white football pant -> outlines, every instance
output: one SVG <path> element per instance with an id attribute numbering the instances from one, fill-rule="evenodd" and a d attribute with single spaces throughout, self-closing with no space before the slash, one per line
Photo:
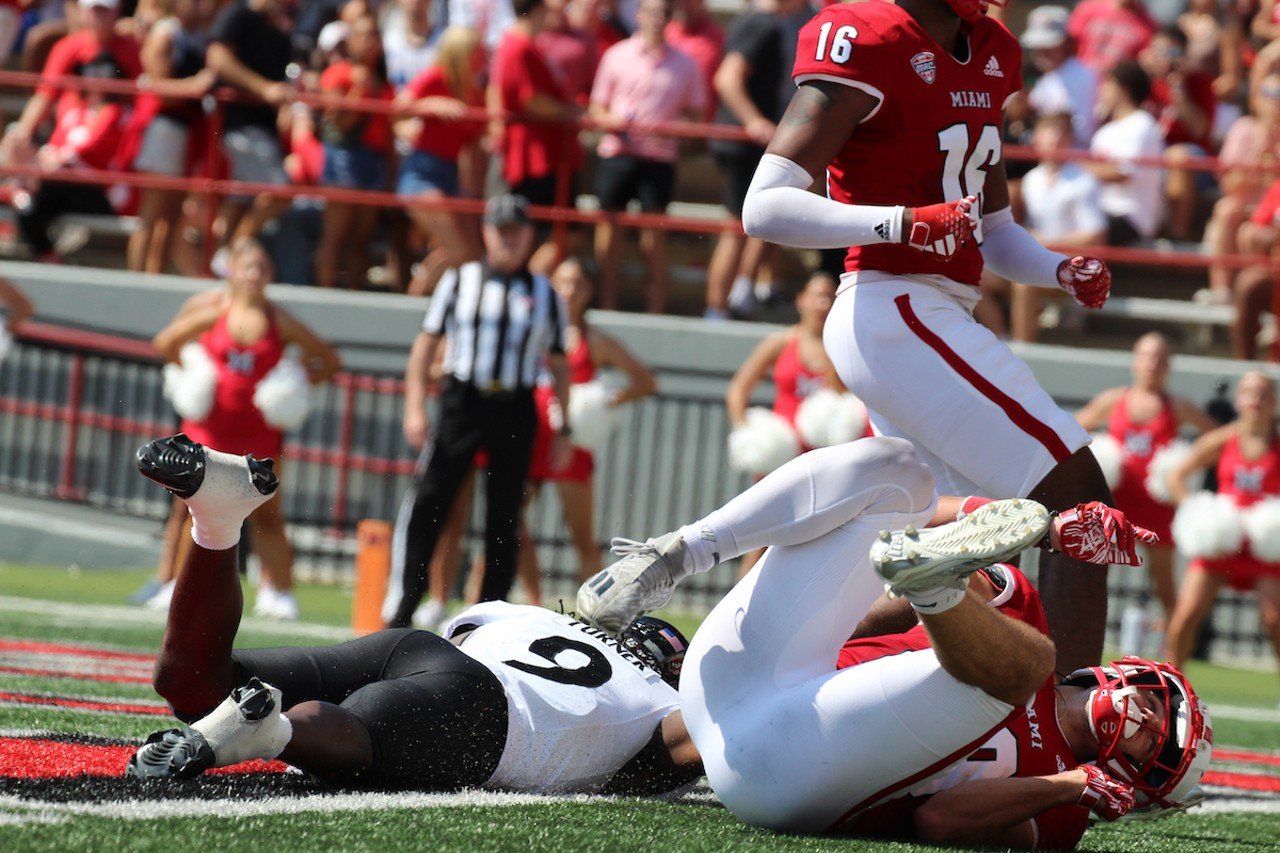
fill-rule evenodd
<path id="1" fill-rule="evenodd" d="M 747 823 L 781 830 L 823 832 L 873 805 L 937 775 L 985 741 L 1014 709 L 943 672 L 932 650 L 909 652 L 835 671 L 838 651 L 884 589 L 869 563 L 868 551 L 880 530 L 927 523 L 936 505 L 931 473 L 906 440 L 875 438 L 809 452 L 787 463 L 707 518 L 711 527 L 732 530 L 733 547 L 720 553 L 725 560 L 765 543 L 772 545 L 760 562 L 710 613 L 691 641 L 681 677 L 680 696 L 684 720 L 702 756 L 712 788 L 730 810 Z"/>

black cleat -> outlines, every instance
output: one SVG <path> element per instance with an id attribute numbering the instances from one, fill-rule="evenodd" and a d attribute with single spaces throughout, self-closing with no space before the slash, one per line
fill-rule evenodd
<path id="1" fill-rule="evenodd" d="M 245 684 L 234 689 L 231 694 L 233 700 L 239 708 L 240 713 L 244 720 L 251 722 L 263 720 L 268 714 L 279 711 L 278 704 L 273 696 L 269 687 L 256 677 L 251 677 Z"/>
<path id="2" fill-rule="evenodd" d="M 181 432 L 172 436 L 152 441 L 140 447 L 136 453 L 136 464 L 142 474 L 165 488 L 177 497 L 184 500 L 193 497 L 204 484 L 210 461 L 210 454 L 228 461 L 243 458 L 247 463 L 250 482 L 259 495 L 268 496 L 274 493 L 278 486 L 278 480 L 273 469 L 273 459 L 259 460 L 250 455 L 246 457 L 232 457 L 208 450 Z"/>
<path id="3" fill-rule="evenodd" d="M 143 779 L 155 778 L 176 779 L 193 778 L 214 765 L 215 759 L 214 752 L 201 733 L 189 727 L 152 733 L 131 758 L 126 769 L 126 776 Z"/>

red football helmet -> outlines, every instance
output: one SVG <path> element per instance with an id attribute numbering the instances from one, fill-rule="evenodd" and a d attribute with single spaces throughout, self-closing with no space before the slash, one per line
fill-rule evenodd
<path id="1" fill-rule="evenodd" d="M 1170 808 L 1187 805 L 1188 794 L 1194 789 L 1208 767 L 1212 752 L 1212 724 L 1206 707 L 1198 698 L 1185 676 L 1173 665 L 1130 656 L 1107 665 L 1078 670 L 1063 680 L 1065 685 L 1094 688 L 1087 700 L 1090 730 L 1098 740 L 1097 765 L 1132 784 L 1136 795 L 1135 809 L 1151 806 Z M 1155 735 L 1154 749 L 1138 760 L 1121 751 L 1122 742 L 1145 729 Z M 1149 720 L 1137 699 L 1143 695 L 1164 711 Z"/>
<path id="2" fill-rule="evenodd" d="M 1005 4 L 1005 0 L 942 0 L 963 20 L 973 22 L 985 16 L 990 6 L 994 5 L 1002 8 Z"/>

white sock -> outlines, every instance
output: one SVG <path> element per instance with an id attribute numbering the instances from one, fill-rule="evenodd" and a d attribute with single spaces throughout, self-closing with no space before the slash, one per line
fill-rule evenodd
<path id="1" fill-rule="evenodd" d="M 204 736 L 215 756 L 215 766 L 224 767 L 254 759 L 270 760 L 276 758 L 284 749 L 292 738 L 292 725 L 289 719 L 277 711 L 258 721 L 248 721 L 241 715 L 234 695 L 228 697 L 208 715 L 192 724 L 191 728 Z M 274 696 L 277 709 L 280 703 L 280 691 L 268 685 Z"/>
<path id="2" fill-rule="evenodd" d="M 225 453 L 206 447 L 204 451 L 206 463 L 204 481 L 194 495 L 185 499 L 193 521 L 192 538 L 200 546 L 210 550 L 227 550 L 239 543 L 241 526 L 248 515 L 272 497 L 261 494 L 254 485 L 246 458 L 242 456 Z"/>
<path id="3" fill-rule="evenodd" d="M 704 522 L 700 521 L 681 527 L 677 532 L 685 546 L 684 562 L 683 566 L 686 574 L 703 573 L 719 563 L 723 554 L 733 553 L 731 547 L 727 547 L 731 542 L 731 537 L 726 541 L 725 537 L 719 536 L 712 526 Z"/>
<path id="4" fill-rule="evenodd" d="M 958 605 L 964 598 L 967 590 L 967 584 L 958 587 L 952 586 L 942 586 L 926 590 L 911 592 L 906 592 L 902 594 L 917 612 L 927 615 L 935 615 L 951 609 Z"/>

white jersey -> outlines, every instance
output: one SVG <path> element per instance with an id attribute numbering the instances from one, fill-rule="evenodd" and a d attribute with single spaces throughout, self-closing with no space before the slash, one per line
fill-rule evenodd
<path id="1" fill-rule="evenodd" d="M 599 789 L 649 742 L 662 719 L 678 708 L 678 694 L 654 671 L 599 630 L 568 616 L 537 607 L 490 602 L 471 607 L 456 616 L 445 628 L 445 637 L 459 636 L 461 651 L 488 667 L 503 684 L 508 700 L 509 723 L 506 745 L 489 787 L 534 792 L 591 792 Z"/>

